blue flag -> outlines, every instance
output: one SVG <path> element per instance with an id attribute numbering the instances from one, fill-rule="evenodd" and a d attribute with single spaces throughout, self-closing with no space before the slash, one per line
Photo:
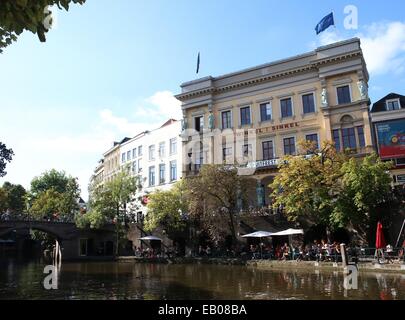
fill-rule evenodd
<path id="1" fill-rule="evenodd" d="M 197 67 L 196 72 L 198 75 L 200 64 L 200 52 L 198 53 L 197 62 Z"/>
<path id="2" fill-rule="evenodd" d="M 326 16 L 316 25 L 315 29 L 317 34 L 318 34 L 322 32 L 332 25 L 334 25 L 334 21 L 333 12 Z"/>

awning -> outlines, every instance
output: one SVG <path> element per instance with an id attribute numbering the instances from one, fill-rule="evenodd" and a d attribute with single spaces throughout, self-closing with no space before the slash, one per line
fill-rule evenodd
<path id="1" fill-rule="evenodd" d="M 290 228 L 279 232 L 273 233 L 272 236 L 282 236 L 298 234 L 304 234 L 304 233 L 303 229 L 294 229 Z"/>
<path id="2" fill-rule="evenodd" d="M 146 236 L 138 239 L 143 240 L 159 241 L 161 241 L 163 240 L 155 236 Z"/>
<path id="3" fill-rule="evenodd" d="M 255 232 L 241 236 L 244 237 L 254 237 L 256 238 L 269 237 L 275 234 L 270 232 L 264 231 L 257 231 Z"/>

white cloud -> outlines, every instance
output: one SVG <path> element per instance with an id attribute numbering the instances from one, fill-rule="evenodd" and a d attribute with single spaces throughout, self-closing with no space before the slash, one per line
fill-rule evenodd
<path id="1" fill-rule="evenodd" d="M 404 71 L 405 63 L 405 23 L 399 22 L 391 22 L 389 23 L 375 23 L 366 27 L 366 32 L 358 35 L 361 39 L 363 49 L 368 68 L 370 73 L 379 74 L 387 73 L 393 71 L 399 73 Z"/>
<path id="2" fill-rule="evenodd" d="M 174 97 L 170 91 L 160 91 L 155 94 L 146 100 L 151 103 L 158 108 L 159 112 L 164 116 L 168 118 L 172 118 L 179 119 L 182 117 L 181 106 L 181 102 Z"/>
<path id="3" fill-rule="evenodd" d="M 141 118 L 145 118 L 145 117 L 149 119 L 157 117 L 158 121 L 163 121 L 167 120 L 171 118 L 178 120 L 182 118 L 181 106 L 181 102 L 174 97 L 170 91 L 159 91 L 150 97 L 144 100 L 141 105 L 137 105 L 135 109 L 134 116 Z"/>
<path id="4" fill-rule="evenodd" d="M 405 70 L 405 22 L 396 21 L 394 22 L 383 22 L 375 23 L 362 27 L 362 30 L 354 36 L 361 38 L 361 44 L 369 72 L 372 74 L 377 75 L 385 74 L 390 72 L 401 73 Z M 337 30 L 331 29 L 322 33 L 318 41 L 319 45 L 326 45 L 331 43 L 340 41 L 344 39 Z"/>
<path id="5" fill-rule="evenodd" d="M 181 104 L 173 95 L 170 91 L 158 91 L 150 97 L 136 103 L 131 109 L 133 110 L 132 114 L 129 114 L 124 117 L 120 117 L 113 114 L 112 110 L 105 109 L 100 112 L 100 116 L 103 126 L 106 126 L 118 133 L 132 137 L 143 131 L 155 129 L 171 118 L 178 120 L 182 117 Z"/>
<path id="6" fill-rule="evenodd" d="M 321 46 L 322 46 L 337 42 L 344 40 L 344 38 L 340 35 L 336 29 L 330 29 L 321 33 L 319 37 L 319 42 Z"/>

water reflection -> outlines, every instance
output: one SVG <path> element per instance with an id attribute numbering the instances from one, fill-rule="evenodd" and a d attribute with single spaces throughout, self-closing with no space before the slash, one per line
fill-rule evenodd
<path id="1" fill-rule="evenodd" d="M 192 265 L 136 264 L 132 262 L 64 263 L 58 273 L 58 290 L 45 290 L 42 285 L 45 274 L 43 274 L 44 263 L 37 261 L 26 263 L 18 263 L 13 260 L 0 261 L 0 299 L 385 299 L 405 299 L 405 275 L 393 275 L 378 273 L 367 273 L 360 274 L 358 282 L 358 290 L 343 290 L 343 276 L 341 272 L 278 271 L 270 271 L 240 266 Z"/>

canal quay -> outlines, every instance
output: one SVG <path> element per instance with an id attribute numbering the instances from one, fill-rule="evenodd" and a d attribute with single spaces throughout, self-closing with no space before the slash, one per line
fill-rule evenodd
<path id="1" fill-rule="evenodd" d="M 137 305 L 146 306 L 151 316 L 215 316 L 258 313 L 273 317 L 273 310 L 314 316 L 327 316 L 336 312 L 341 318 L 356 317 L 343 306 L 356 301 L 355 311 L 392 311 L 391 307 L 373 305 L 378 300 L 405 301 L 405 43 L 404 1 L 348 4 L 335 0 L 332 6 L 320 0 L 304 3 L 289 1 L 240 0 L 171 2 L 167 1 L 0 0 L 0 8 L 0 303 L 25 300 L 52 301 L 54 306 L 74 300 L 104 300 L 102 305 L 115 312 L 123 300 L 132 300 L 130 315 L 138 315 Z M 323 314 L 317 305 L 292 307 L 286 303 L 321 300 L 328 310 Z M 372 300 L 372 308 L 360 307 L 359 300 Z M 283 307 L 268 308 L 273 301 L 282 301 Z M 76 312 L 76 308 L 62 307 L 53 316 L 67 310 Z M 110 308 L 108 300 L 121 300 Z"/>

